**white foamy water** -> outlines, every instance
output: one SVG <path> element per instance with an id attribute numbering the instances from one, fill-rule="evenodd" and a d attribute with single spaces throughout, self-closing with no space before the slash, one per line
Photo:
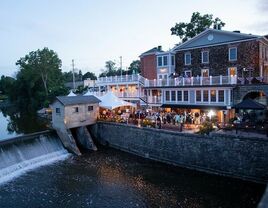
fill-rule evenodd
<path id="1" fill-rule="evenodd" d="M 0 147 L 0 185 L 15 178 L 25 173 L 30 170 L 62 160 L 66 159 L 70 154 L 65 150 L 60 141 L 56 136 L 43 135 L 39 135 L 35 138 L 30 140 L 14 142 L 10 144 L 5 144 Z"/>

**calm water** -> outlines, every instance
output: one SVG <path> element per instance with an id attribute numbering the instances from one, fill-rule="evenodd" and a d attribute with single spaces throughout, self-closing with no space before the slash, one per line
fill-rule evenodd
<path id="1" fill-rule="evenodd" d="M 10 109 L 0 110 L 0 140 L 8 138 L 11 138 L 20 135 L 46 130 L 47 128 L 47 121 L 43 119 L 39 118 L 35 115 L 30 114 L 25 112 L 20 112 L 15 108 L 8 108 Z"/>
<path id="2" fill-rule="evenodd" d="M 72 156 L 67 159 L 48 166 L 41 167 L 30 172 L 10 182 L 0 186 L 0 208 L 18 207 L 22 208 L 51 207 L 98 207 L 103 208 L 107 207 L 112 208 L 131 207 L 164 207 L 195 208 L 234 208 L 238 207 L 245 208 L 250 208 L 255 207 L 264 192 L 265 186 L 258 184 L 246 182 L 239 180 L 210 175 L 158 163 L 112 149 L 102 148 L 98 151 L 93 153 L 84 153 L 82 157 Z"/>

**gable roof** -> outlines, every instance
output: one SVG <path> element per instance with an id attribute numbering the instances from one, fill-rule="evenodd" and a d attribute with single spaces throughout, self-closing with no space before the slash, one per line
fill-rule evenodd
<path id="1" fill-rule="evenodd" d="M 179 45 L 173 49 L 174 51 L 190 49 L 192 48 L 205 47 L 221 44 L 227 44 L 227 43 L 243 41 L 252 40 L 260 38 L 262 38 L 262 36 L 254 35 L 250 34 L 246 34 L 238 32 L 233 32 L 208 28 L 204 31 L 187 41 Z"/>
<path id="2" fill-rule="evenodd" d="M 165 52 L 163 51 L 161 46 L 157 46 L 159 47 L 155 47 L 141 54 L 140 57 L 141 57 L 145 55 L 155 54 L 161 52 Z"/>
<path id="3" fill-rule="evenodd" d="M 77 95 L 79 96 L 59 96 L 55 98 L 63 105 L 66 106 L 70 105 L 83 104 L 90 104 L 99 103 L 102 101 L 100 100 L 94 96 L 93 95 L 85 96 Z"/>

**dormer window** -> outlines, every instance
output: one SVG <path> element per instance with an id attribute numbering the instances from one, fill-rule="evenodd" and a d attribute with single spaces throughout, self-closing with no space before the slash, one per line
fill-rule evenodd
<path id="1" fill-rule="evenodd" d="M 184 55 L 185 65 L 191 65 L 191 53 L 185 53 Z"/>
<path id="2" fill-rule="evenodd" d="M 209 51 L 202 51 L 201 55 L 202 57 L 202 63 L 205 64 L 205 63 L 209 63 Z"/>
<path id="3" fill-rule="evenodd" d="M 237 61 L 237 47 L 231 47 L 233 48 L 229 48 L 229 61 Z"/>

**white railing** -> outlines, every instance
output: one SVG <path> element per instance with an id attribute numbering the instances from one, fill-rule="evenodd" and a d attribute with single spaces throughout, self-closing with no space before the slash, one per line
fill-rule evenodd
<path id="1" fill-rule="evenodd" d="M 103 77 L 99 77 L 96 82 L 96 84 L 105 83 L 112 83 L 129 82 L 137 82 L 141 79 L 143 79 L 141 78 L 145 79 L 138 74 L 134 74 L 130 75 L 115 76 Z"/>
<path id="2" fill-rule="evenodd" d="M 153 104 L 161 104 L 162 102 L 162 97 L 160 96 L 148 96 L 147 98 L 147 102 Z"/>
<path id="3" fill-rule="evenodd" d="M 229 85 L 236 84 L 237 84 L 237 76 L 216 76 L 202 77 L 196 76 L 198 77 L 188 77 L 190 78 L 181 77 L 165 79 L 153 80 L 145 80 L 145 87 L 154 87 L 173 86 L 200 86 L 205 85 L 203 86 L 210 85 L 226 85 L 231 84 Z"/>

